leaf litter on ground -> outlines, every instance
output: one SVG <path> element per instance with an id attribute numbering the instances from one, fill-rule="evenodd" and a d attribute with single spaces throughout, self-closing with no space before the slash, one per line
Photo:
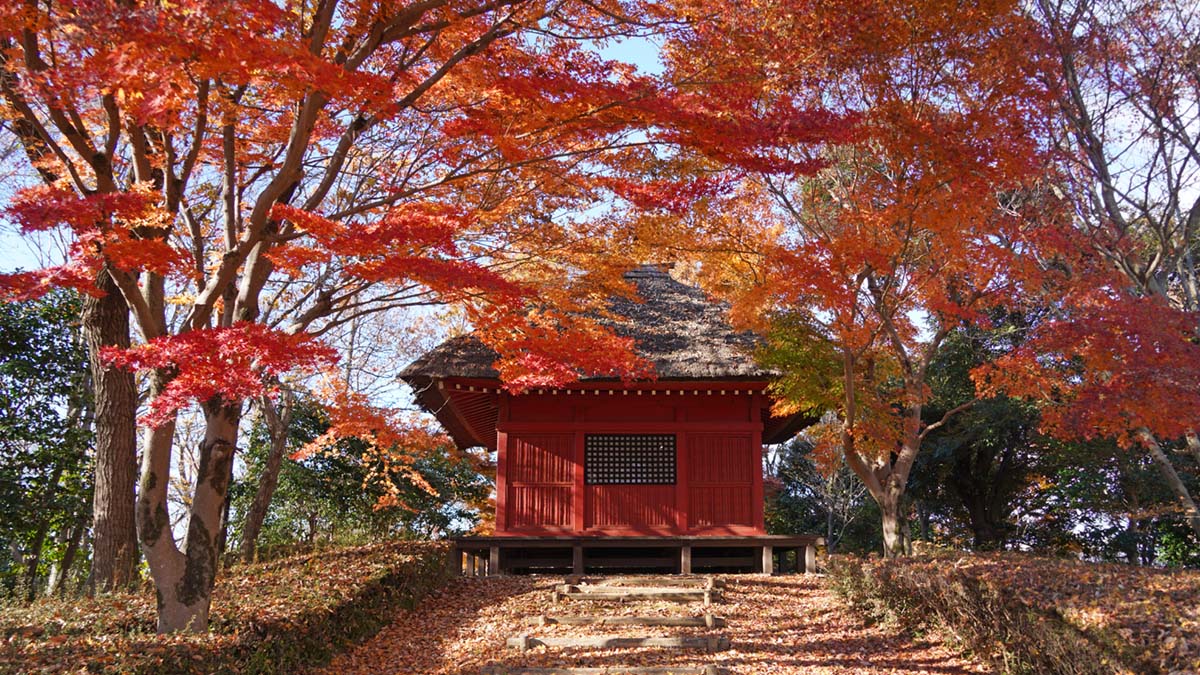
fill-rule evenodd
<path id="1" fill-rule="evenodd" d="M 882 675 L 895 673 L 952 675 L 990 672 L 983 666 L 965 658 L 930 636 L 917 638 L 887 626 L 867 626 L 836 597 L 817 575 L 776 576 L 728 575 L 722 601 L 713 605 L 711 612 L 727 619 L 727 628 L 677 627 L 530 625 L 526 619 L 543 614 L 578 615 L 698 615 L 704 611 L 700 604 L 653 601 L 614 603 L 569 601 L 553 604 L 552 591 L 563 577 L 521 576 L 458 579 L 424 601 L 416 610 L 398 612 L 394 621 L 366 643 L 334 658 L 323 675 L 479 675 L 488 665 L 548 667 L 697 666 L 713 663 L 737 675 Z M 642 648 L 626 649 L 536 648 L 523 652 L 506 647 L 507 638 L 519 636 L 620 636 L 727 635 L 733 644 L 731 650 L 709 654 L 695 650 Z"/>

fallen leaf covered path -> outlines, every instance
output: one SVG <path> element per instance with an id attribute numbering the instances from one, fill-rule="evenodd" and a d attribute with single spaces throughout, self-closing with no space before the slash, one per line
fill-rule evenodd
<path id="1" fill-rule="evenodd" d="M 336 658 L 323 672 L 329 675 L 479 675 L 488 664 L 608 667 L 621 665 L 690 666 L 714 662 L 729 672 L 741 675 L 861 673 L 867 675 L 898 673 L 958 674 L 990 672 L 934 641 L 899 635 L 884 627 L 866 627 L 815 575 L 777 576 L 735 575 L 724 577 L 726 585 L 720 611 L 729 624 L 723 631 L 732 640 L 732 650 L 705 654 L 649 649 L 535 649 L 520 653 L 505 646 L 507 638 L 529 632 L 528 617 L 563 611 L 552 603 L 552 591 L 562 577 L 493 577 L 457 579 L 440 592 L 428 596 L 415 611 L 397 611 L 394 621 L 366 643 Z M 679 608 L 668 603 L 644 602 L 612 607 L 615 613 L 677 615 Z M 613 626 L 552 626 L 556 634 L 566 636 L 616 632 Z M 663 635 L 681 635 L 678 627 L 661 629 Z M 647 632 L 645 627 L 636 628 L 639 635 Z"/>

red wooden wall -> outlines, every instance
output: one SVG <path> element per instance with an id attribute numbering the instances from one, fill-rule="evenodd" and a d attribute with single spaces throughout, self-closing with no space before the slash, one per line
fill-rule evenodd
<path id="1" fill-rule="evenodd" d="M 506 447 L 507 457 L 508 497 L 506 501 L 511 515 L 509 526 L 514 529 L 569 528 L 573 526 L 572 495 L 574 484 L 574 457 L 573 434 L 527 434 L 510 436 Z"/>
<path id="2" fill-rule="evenodd" d="M 688 434 L 688 449 L 689 525 L 691 529 L 732 525 L 755 526 L 754 511 L 751 501 L 756 479 L 761 488 L 761 454 L 752 451 L 750 434 L 718 433 Z"/>
<path id="3" fill-rule="evenodd" d="M 682 387 L 658 383 L 639 389 L 535 392 L 518 396 L 502 395 L 497 426 L 497 534 L 530 535 L 542 534 L 611 535 L 725 534 L 748 535 L 764 533 L 762 506 L 762 386 L 720 389 L 701 383 Z M 672 485 L 586 485 L 583 477 L 586 434 L 644 434 L 674 433 L 676 440 L 676 482 Z"/>

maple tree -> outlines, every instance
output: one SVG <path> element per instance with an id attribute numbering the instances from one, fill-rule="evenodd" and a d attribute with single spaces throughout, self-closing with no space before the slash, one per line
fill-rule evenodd
<path id="1" fill-rule="evenodd" d="M 1096 286 L 1082 279 L 1080 285 L 1064 295 L 1055 316 L 1034 332 L 1029 341 L 993 363 L 976 370 L 974 377 L 982 391 L 1001 392 L 1036 401 L 1042 409 L 1041 427 L 1058 438 L 1089 440 L 1111 438 L 1124 448 L 1144 447 L 1179 502 L 1189 526 L 1200 535 L 1200 512 L 1158 438 L 1184 439 L 1200 426 L 1200 384 L 1200 345 L 1196 341 L 1196 315 L 1175 310 L 1156 297 L 1139 297 L 1122 291 L 1123 282 Z"/>
<path id="2" fill-rule="evenodd" d="M 138 539 L 160 595 L 160 630 L 204 630 L 217 566 L 217 544 L 244 401 L 271 394 L 271 379 L 289 371 L 319 375 L 337 356 L 320 338 L 355 317 L 403 306 L 457 302 L 483 341 L 500 353 L 499 370 L 512 385 L 552 384 L 585 373 L 614 375 L 640 371 L 627 341 L 615 337 L 588 312 L 619 282 L 619 267 L 605 255 L 621 244 L 610 222 L 581 215 L 598 197 L 631 185 L 604 182 L 604 167 L 620 165 L 612 153 L 648 143 L 629 130 L 674 108 L 671 104 L 621 105 L 653 97 L 655 88 L 626 65 L 602 60 L 585 41 L 653 30 L 663 17 L 647 15 L 636 3 L 508 0 L 284 4 L 261 1 L 105 4 L 83 1 L 8 4 L 0 12 L 4 113 L 39 182 L 16 191 L 4 210 L 25 232 L 64 228 L 74 240 L 70 259 L 54 267 L 3 276 L 0 286 L 8 299 L 30 298 L 58 285 L 125 302 L 142 340 L 130 349 L 110 335 L 106 363 L 141 370 L 149 387 L 137 505 Z M 430 435 L 397 428 L 397 417 L 348 390 L 330 390 L 332 432 L 370 439 L 397 472 L 430 445 Z M 171 531 L 167 500 L 176 412 L 186 406 L 199 408 L 205 429 L 181 545 Z"/>
<path id="3" fill-rule="evenodd" d="M 1077 285 L 1062 298 L 1063 314 L 1031 348 L 1056 357 L 1052 364 L 1028 351 L 1009 360 L 1014 372 L 1032 375 L 1013 387 L 1051 407 L 1051 426 L 1060 434 L 1111 435 L 1127 446 L 1143 446 L 1177 499 L 1190 526 L 1200 537 L 1200 510 L 1165 447 L 1167 440 L 1182 439 L 1195 463 L 1200 461 L 1197 331 L 1200 326 L 1200 268 L 1196 254 L 1200 239 L 1200 142 L 1196 126 L 1200 118 L 1200 66 L 1193 56 L 1200 47 L 1195 8 L 1176 2 L 1039 0 L 1030 6 L 1048 59 L 1041 75 L 1054 96 L 1044 127 L 1062 187 L 1061 205 L 1079 234 L 1072 242 L 1093 257 L 1076 263 Z M 1053 392 L 1036 380 L 1061 382 Z"/>
<path id="4" fill-rule="evenodd" d="M 1040 150 L 1031 131 L 1041 90 L 1027 75 L 1028 61 L 1013 45 L 1025 42 L 1030 27 L 1014 2 L 817 3 L 782 3 L 720 15 L 711 28 L 669 52 L 676 73 L 703 72 L 707 79 L 732 84 L 700 91 L 719 98 L 729 88 L 786 118 L 799 106 L 822 107 L 827 117 L 854 125 L 820 145 L 802 145 L 784 136 L 763 136 L 758 128 L 729 130 L 729 147 L 767 147 L 753 162 L 726 156 L 717 159 L 736 168 L 737 187 L 708 212 L 710 241 L 701 243 L 708 284 L 735 299 L 735 317 L 771 336 L 767 362 L 784 371 L 775 392 L 795 406 L 838 410 L 842 421 L 839 449 L 881 508 L 885 555 L 900 555 L 908 548 L 904 498 L 909 474 L 925 436 L 974 400 L 947 411 L 942 421 L 922 422 L 929 366 L 954 326 L 986 320 L 985 310 L 1016 295 L 1029 275 L 1042 272 L 1018 253 L 1040 243 L 1041 223 L 1024 216 Z M 695 149 L 712 158 L 709 147 Z"/>

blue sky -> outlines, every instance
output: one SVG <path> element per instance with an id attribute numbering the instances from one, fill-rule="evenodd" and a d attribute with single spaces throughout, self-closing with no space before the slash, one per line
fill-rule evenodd
<path id="1" fill-rule="evenodd" d="M 663 70 L 663 65 L 659 59 L 659 47 L 649 40 L 644 38 L 631 38 L 613 42 L 608 45 L 597 50 L 605 59 L 621 61 L 634 64 L 643 72 L 649 74 L 660 74 Z"/>
<path id="2" fill-rule="evenodd" d="M 0 272 L 11 272 L 21 268 L 27 270 L 41 267 L 38 242 L 45 241 L 46 245 L 47 264 L 54 264 L 63 259 L 58 250 L 60 246 L 47 237 L 41 236 L 26 237 L 19 234 L 10 224 L 4 223 L 0 228 Z"/>

